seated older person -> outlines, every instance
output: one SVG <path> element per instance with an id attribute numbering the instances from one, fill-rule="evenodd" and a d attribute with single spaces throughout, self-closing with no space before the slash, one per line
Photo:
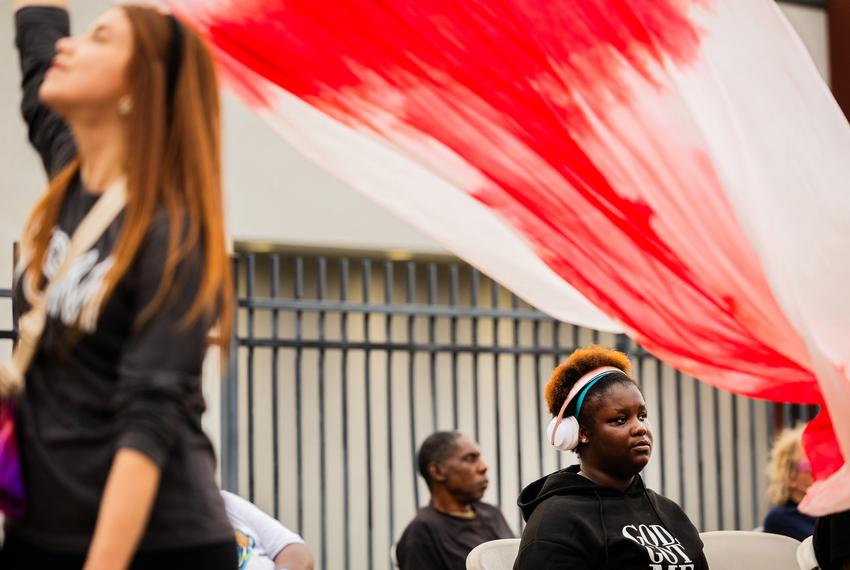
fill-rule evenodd
<path id="1" fill-rule="evenodd" d="M 487 467 L 475 442 L 457 432 L 437 432 L 427 438 L 418 451 L 418 464 L 420 473 L 428 485 L 431 495 L 429 505 L 421 509 L 405 530 L 397 546 L 397 557 L 401 570 L 464 570 L 467 555 L 474 547 L 486 541 L 514 537 L 499 508 L 480 501 L 487 488 Z"/>

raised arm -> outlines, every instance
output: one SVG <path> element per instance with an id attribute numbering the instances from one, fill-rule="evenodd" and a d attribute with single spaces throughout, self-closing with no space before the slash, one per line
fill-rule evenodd
<path id="1" fill-rule="evenodd" d="M 71 134 L 64 121 L 40 102 L 38 92 L 55 53 L 56 41 L 70 34 L 69 18 L 66 10 L 67 0 L 15 0 L 16 45 L 19 51 L 22 79 L 22 92 L 21 111 L 28 128 L 29 139 L 41 158 L 49 178 L 53 176 L 75 156 L 76 152 Z"/>

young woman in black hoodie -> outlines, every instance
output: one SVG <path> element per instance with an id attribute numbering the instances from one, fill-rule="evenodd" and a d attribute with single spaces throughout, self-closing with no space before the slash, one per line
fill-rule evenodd
<path id="1" fill-rule="evenodd" d="M 523 533 L 514 570 L 535 570 L 543 568 L 592 569 L 702 570 L 708 568 L 698 531 L 678 505 L 646 488 L 639 474 L 647 464 L 651 454 L 653 437 L 643 396 L 630 375 L 631 365 L 625 354 L 597 346 L 577 350 L 555 370 L 546 387 L 545 395 L 552 417 L 546 435 L 551 444 L 562 451 L 575 450 L 581 463 L 553 473 L 531 484 L 522 491 L 518 502 L 527 523 Z"/>

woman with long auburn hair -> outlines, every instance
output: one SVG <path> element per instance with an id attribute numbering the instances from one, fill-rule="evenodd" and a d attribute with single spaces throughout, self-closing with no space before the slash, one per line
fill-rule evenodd
<path id="1" fill-rule="evenodd" d="M 232 293 L 222 214 L 218 88 L 211 54 L 196 34 L 173 16 L 142 6 L 123 5 L 107 11 L 83 34 L 71 38 L 65 0 L 16 0 L 15 25 L 22 72 L 22 110 L 31 141 L 44 163 L 50 182 L 24 228 L 15 284 L 16 303 L 23 313 L 41 306 L 46 314 L 42 332 L 21 383 L 8 374 L 0 384 L 0 398 L 18 394 L 17 427 L 27 505 L 23 514 L 6 522 L 0 565 L 4 570 L 19 568 L 79 569 L 168 568 L 235 569 L 236 544 L 215 479 L 213 449 L 200 424 L 204 405 L 200 380 L 208 330 L 217 321 L 225 339 L 231 323 Z M 101 199 L 116 195 L 120 189 L 124 206 L 83 252 L 74 233 Z"/>

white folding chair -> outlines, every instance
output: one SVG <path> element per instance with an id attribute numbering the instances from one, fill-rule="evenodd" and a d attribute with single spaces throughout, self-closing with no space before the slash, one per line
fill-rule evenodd
<path id="1" fill-rule="evenodd" d="M 743 568 L 761 568 L 773 570 L 798 570 L 797 552 L 800 542 L 787 536 L 753 531 L 712 531 L 699 534 L 704 545 L 704 552 L 710 568 L 714 570 L 737 570 Z"/>
<path id="2" fill-rule="evenodd" d="M 813 546 L 813 537 L 809 536 L 801 542 L 797 549 L 796 554 L 797 562 L 800 570 L 816 570 L 819 568 L 819 564 L 816 558 Z"/>
<path id="3" fill-rule="evenodd" d="M 466 560 L 466 566 L 467 570 L 512 570 L 514 562 L 517 556 L 520 542 L 520 538 L 511 538 L 509 539 L 502 539 L 485 542 L 475 547 L 469 554 Z"/>

